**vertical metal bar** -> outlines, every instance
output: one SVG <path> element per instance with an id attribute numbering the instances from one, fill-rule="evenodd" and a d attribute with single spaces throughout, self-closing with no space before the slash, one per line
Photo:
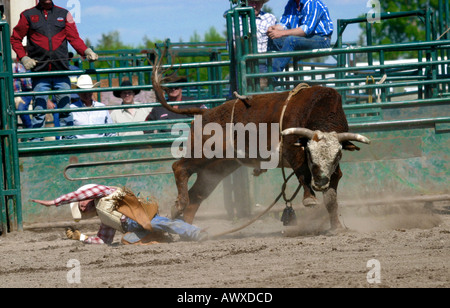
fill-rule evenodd
<path id="1" fill-rule="evenodd" d="M 245 12 L 249 13 L 250 34 L 248 43 L 246 44 L 250 44 L 251 48 L 250 52 L 254 54 L 258 54 L 257 32 L 258 31 L 256 25 L 256 17 L 254 9 L 250 8 Z M 258 72 L 259 74 L 259 60 L 255 60 L 251 62 L 252 70 L 254 72 Z M 260 85 L 259 78 L 255 78 L 257 79 L 253 79 L 252 86 L 256 88 L 259 92 L 260 90 Z"/>
<path id="2" fill-rule="evenodd" d="M 6 171 L 4 167 L 4 148 L 6 136 L 0 135 L 0 198 L 1 196 L 0 203 L 0 228 L 2 233 L 5 234 L 8 228 L 7 225 L 7 207 L 6 196 L 4 192 L 6 186 L 4 180 L 6 177 Z M 1 113 L 0 124 L 3 131 L 4 116 L 6 113 L 6 104 L 0 104 L 0 111 Z M 4 91 L 0 82 L 0 94 Z"/>
<path id="3" fill-rule="evenodd" d="M 229 52 L 230 62 L 231 62 L 230 69 L 230 93 L 232 93 L 237 90 L 237 61 L 236 54 L 234 37 L 233 32 L 233 14 L 231 10 L 226 13 L 227 36 L 227 43 Z"/>
<path id="4" fill-rule="evenodd" d="M 445 0 L 443 15 L 445 13 L 444 31 L 447 30 L 448 27 L 450 27 L 450 15 L 449 0 Z M 445 54 L 447 58 L 450 58 L 450 49 L 448 48 L 445 49 Z M 447 64 L 445 68 L 445 70 L 441 73 L 446 74 L 447 74 L 449 70 L 448 71 L 449 66 Z M 447 40 L 450 39 L 450 33 L 448 32 L 447 32 L 444 38 L 445 39 Z M 450 84 L 447 84 L 447 88 L 446 91 L 450 89 Z"/>
<path id="5" fill-rule="evenodd" d="M 367 42 L 367 46 L 371 46 L 373 45 L 372 32 L 372 27 L 371 23 L 367 22 L 366 23 L 366 30 Z M 368 64 L 369 66 L 373 66 L 373 55 L 370 51 L 368 54 Z"/>
<path id="6" fill-rule="evenodd" d="M 437 26 L 438 30 L 438 34 L 441 35 L 443 34 L 445 30 L 444 25 L 444 14 L 445 16 L 443 1 L 439 0 L 438 9 L 437 13 L 438 15 L 436 18 L 438 19 Z M 445 55 L 445 50 L 440 48 L 439 52 L 441 59 L 444 59 Z M 441 74 L 445 74 L 445 64 L 441 64 L 440 66 Z M 446 84 L 441 84 L 441 87 L 443 87 L 442 91 L 445 92 L 445 90 Z"/>
<path id="7" fill-rule="evenodd" d="M 3 118 L 3 128 L 9 132 L 3 140 L 5 141 L 4 148 L 4 160 L 1 162 L 6 164 L 4 167 L 6 178 L 6 187 L 3 186 L 7 192 L 7 202 L 10 231 L 23 231 L 22 218 L 22 204 L 20 186 L 20 180 L 19 161 L 17 137 L 17 117 L 15 111 L 13 82 L 12 59 L 10 45 L 10 28 L 8 23 L 1 22 L 2 48 L 4 56 L 2 63 L 4 71 L 8 75 L 2 81 L 3 88 L 7 91 L 2 91 L 2 101 L 7 107 L 1 111 L 7 113 Z"/>
<path id="8" fill-rule="evenodd" d="M 342 48 L 342 36 L 346 26 L 346 24 L 343 20 L 339 19 L 338 20 L 338 31 L 337 46 L 338 48 Z M 337 68 L 341 68 L 345 67 L 345 55 L 341 54 L 340 54 L 338 55 L 337 56 Z M 345 105 L 347 100 L 346 95 L 346 91 L 340 91 L 340 92 L 342 99 L 342 104 L 344 104 Z M 335 74 L 335 78 L 339 80 L 343 80 L 344 74 L 345 73 L 339 72 Z"/>
<path id="9" fill-rule="evenodd" d="M 241 11 L 241 14 L 240 14 L 242 22 L 242 31 L 243 55 L 247 55 L 251 52 L 252 48 L 251 43 L 251 31 L 249 25 L 251 21 L 250 22 L 249 16 L 247 11 Z M 248 74 L 254 71 L 254 61 L 249 61 L 245 63 L 245 68 Z M 250 80 L 246 80 L 247 84 L 246 90 L 243 92 L 253 92 L 254 90 L 253 83 L 254 85 L 254 79 Z"/>
<path id="10" fill-rule="evenodd" d="M 243 68 L 241 65 L 241 59 L 243 54 L 242 51 L 242 40 L 240 28 L 240 19 L 239 12 L 236 10 L 233 11 L 234 31 L 234 38 L 236 57 L 236 64 L 237 72 L 238 72 L 236 77 L 237 85 L 237 89 L 235 89 L 239 92 L 245 93 L 246 89 L 241 89 L 242 85 L 242 73 L 245 68 L 245 64 Z"/>
<path id="11" fill-rule="evenodd" d="M 426 11 L 424 11 L 425 17 L 425 24 L 426 32 L 425 30 L 426 37 L 426 41 L 431 41 L 431 12 L 429 8 L 428 7 Z M 426 98 L 430 98 L 433 96 L 433 92 L 434 92 L 432 88 L 434 86 L 427 85 L 426 88 Z M 427 78 L 433 78 L 433 67 L 427 66 Z M 432 57 L 432 55 L 431 51 L 427 50 L 426 53 L 426 60 L 427 62 L 431 61 Z"/>
<path id="12" fill-rule="evenodd" d="M 381 101 L 383 102 L 387 101 L 387 92 L 388 88 L 382 88 L 380 89 L 381 93 Z M 385 54 L 383 50 L 381 50 L 380 53 L 380 65 L 384 65 L 385 63 Z M 385 73 L 385 69 L 381 69 L 380 72 L 380 77 L 383 77 Z M 390 102 L 390 97 L 389 100 Z"/>
<path id="13" fill-rule="evenodd" d="M 423 85 L 418 85 L 418 97 L 419 99 L 423 99 L 424 97 L 424 89 Z M 423 61 L 423 52 L 424 51 L 420 50 L 418 52 L 418 62 L 422 63 Z M 419 67 L 418 74 L 419 77 L 424 75 L 423 71 L 423 67 Z"/>

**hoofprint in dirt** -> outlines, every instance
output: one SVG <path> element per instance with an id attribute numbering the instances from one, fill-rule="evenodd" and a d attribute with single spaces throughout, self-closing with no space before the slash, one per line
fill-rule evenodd
<path id="1" fill-rule="evenodd" d="M 334 235 L 323 233 L 328 227 L 328 216 L 324 208 L 308 209 L 296 206 L 298 226 L 285 228 L 279 220 L 280 207 L 244 230 L 220 239 L 198 243 L 182 242 L 175 238 L 173 243 L 144 246 L 125 246 L 120 244 L 120 235 L 116 236 L 115 243 L 110 246 L 88 245 L 65 239 L 64 230 L 70 223 L 47 227 L 28 226 L 24 232 L 16 232 L 0 238 L 0 287 L 125 287 L 171 288 L 176 287 L 211 288 L 224 287 L 228 288 L 331 287 L 422 287 L 429 288 L 450 286 L 450 202 L 441 202 L 432 209 L 424 209 L 423 205 L 341 207 L 341 221 L 350 230 Z M 223 211 L 205 211 L 198 214 L 196 224 L 214 234 L 235 228 L 247 220 L 229 221 Z M 96 233 L 98 223 L 94 220 L 78 226 L 84 233 Z"/>

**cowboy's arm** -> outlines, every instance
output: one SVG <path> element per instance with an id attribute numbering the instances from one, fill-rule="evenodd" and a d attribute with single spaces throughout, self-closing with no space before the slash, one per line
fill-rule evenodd
<path id="1" fill-rule="evenodd" d="M 116 190 L 116 188 L 102 185 L 87 185 L 80 188 L 76 191 L 63 195 L 54 200 L 38 200 L 34 199 L 30 201 L 32 201 L 43 205 L 48 207 L 51 206 L 58 206 L 69 203 L 74 202 L 100 198 L 104 197 L 110 194 Z"/>
<path id="2" fill-rule="evenodd" d="M 307 36 L 302 28 L 284 29 L 280 29 L 280 27 L 274 27 L 268 31 L 268 34 L 271 39 L 276 39 L 281 37 L 290 36 L 298 36 L 302 37 Z"/>

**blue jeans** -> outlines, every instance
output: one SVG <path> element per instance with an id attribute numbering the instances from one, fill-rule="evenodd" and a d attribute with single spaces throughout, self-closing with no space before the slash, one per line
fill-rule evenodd
<path id="1" fill-rule="evenodd" d="M 18 111 L 28 111 L 29 106 L 33 98 L 32 96 L 28 96 L 24 95 L 27 93 L 24 93 L 23 97 L 22 95 L 21 97 L 25 104 L 21 103 L 18 106 Z M 32 123 L 30 115 L 26 114 L 27 115 L 20 115 L 20 118 L 25 129 L 26 128 L 30 128 L 32 127 Z M 29 91 L 24 91 L 23 89 L 23 92 L 28 92 Z"/>
<path id="2" fill-rule="evenodd" d="M 197 227 L 178 219 L 174 220 L 157 215 L 152 219 L 151 224 L 152 228 L 156 231 L 167 232 L 173 234 L 178 234 L 182 240 L 197 240 L 200 233 L 201 229 Z M 144 229 L 136 222 L 128 218 L 127 220 L 128 232 L 141 231 Z"/>
<path id="3" fill-rule="evenodd" d="M 295 51 L 309 50 L 326 48 L 330 48 L 330 37 L 324 36 L 314 35 L 316 36 L 309 37 L 291 36 L 283 37 L 273 40 L 269 40 L 269 50 L 272 51 L 288 52 Z M 289 56 L 285 58 L 275 58 L 273 61 L 273 72 L 282 72 L 289 63 L 291 59 Z"/>
<path id="4" fill-rule="evenodd" d="M 70 90 L 71 88 L 70 81 L 69 77 L 45 77 L 43 78 L 33 78 L 33 89 L 35 92 L 55 90 Z M 71 100 L 69 94 L 60 94 L 58 95 L 54 95 L 54 100 L 56 103 L 56 109 L 69 109 Z M 59 113 L 59 122 L 61 127 L 69 126 L 73 126 L 73 117 L 72 113 Z M 40 96 L 35 96 L 35 105 L 34 110 L 47 110 L 47 105 L 48 95 L 44 95 Z M 32 120 L 32 128 L 41 128 L 45 126 L 45 114 L 35 114 Z"/>

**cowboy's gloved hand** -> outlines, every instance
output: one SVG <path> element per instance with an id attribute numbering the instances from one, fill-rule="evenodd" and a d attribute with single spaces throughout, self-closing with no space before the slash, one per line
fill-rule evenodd
<path id="1" fill-rule="evenodd" d="M 30 70 L 35 67 L 36 67 L 37 63 L 37 61 L 27 56 L 26 56 L 21 59 L 21 63 L 23 64 L 26 69 L 26 70 Z"/>
<path id="2" fill-rule="evenodd" d="M 91 48 L 87 48 L 89 49 L 86 49 L 85 54 L 87 59 L 92 62 L 98 60 L 98 56 Z"/>
<path id="3" fill-rule="evenodd" d="M 71 228 L 68 228 L 66 231 L 66 235 L 68 239 L 75 240 L 80 240 L 81 234 L 82 233 L 78 230 L 75 230 Z"/>

